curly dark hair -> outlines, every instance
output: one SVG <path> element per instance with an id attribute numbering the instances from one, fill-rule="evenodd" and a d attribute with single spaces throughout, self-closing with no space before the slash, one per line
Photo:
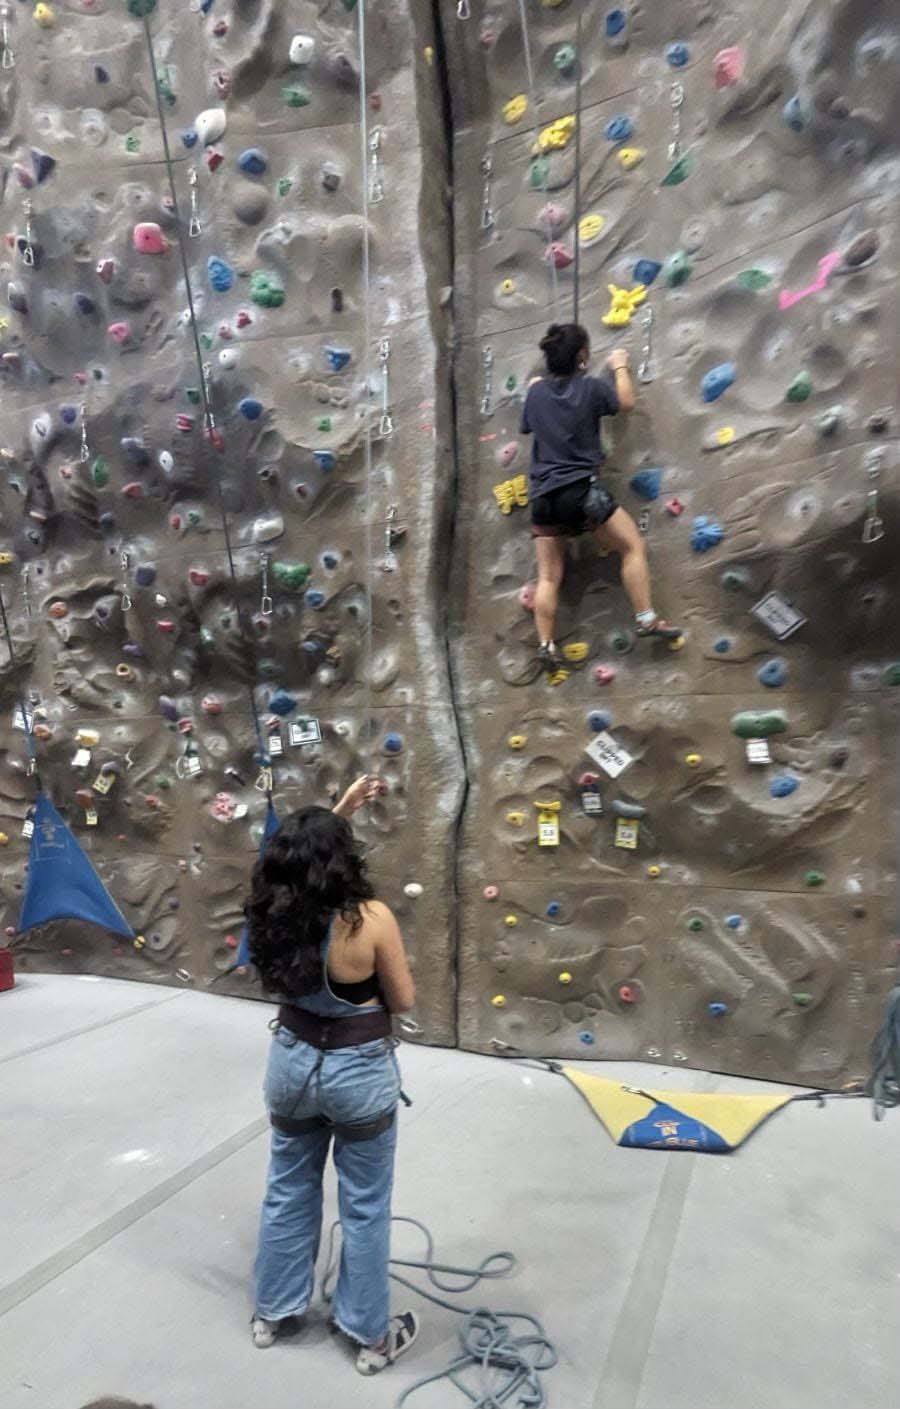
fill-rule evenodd
<path id="1" fill-rule="evenodd" d="M 577 323 L 563 324 L 554 323 L 549 326 L 538 346 L 544 355 L 548 372 L 553 375 L 568 376 L 574 375 L 578 369 L 579 359 L 582 352 L 590 347 L 589 337 L 584 327 Z"/>
<path id="2" fill-rule="evenodd" d="M 258 971 L 264 988 L 271 993 L 297 997 L 316 992 L 322 981 L 320 947 L 334 914 L 340 914 L 355 933 L 362 923 L 360 903 L 375 898 L 363 856 L 348 822 L 322 806 L 308 806 L 284 818 L 277 832 L 269 839 L 253 871 L 250 897 L 245 909 L 248 924 L 251 959 Z"/>

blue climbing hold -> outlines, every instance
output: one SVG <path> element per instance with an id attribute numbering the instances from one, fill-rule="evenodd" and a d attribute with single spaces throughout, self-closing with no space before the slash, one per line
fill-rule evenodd
<path id="1" fill-rule="evenodd" d="M 669 65 L 673 68 L 679 69 L 685 67 L 690 59 L 690 49 L 684 42 L 676 42 L 667 46 L 665 53 L 666 59 Z"/>
<path id="2" fill-rule="evenodd" d="M 215 0 L 200 0 L 199 8 L 199 12 L 205 15 L 211 11 L 214 1 Z"/>
<path id="3" fill-rule="evenodd" d="M 610 727 L 612 720 L 611 716 L 607 711 L 599 710 L 593 710 L 588 713 L 587 720 L 588 725 L 593 732 L 602 732 L 606 730 Z"/>
<path id="4" fill-rule="evenodd" d="M 646 468 L 635 473 L 629 481 L 630 487 L 634 493 L 643 499 L 652 502 L 658 498 L 662 479 L 662 470 L 657 468 Z"/>
<path id="5" fill-rule="evenodd" d="M 727 362 L 713 367 L 703 376 L 701 383 L 701 395 L 704 402 L 710 403 L 718 399 L 733 383 L 736 377 L 736 370 L 733 363 Z"/>
<path id="6" fill-rule="evenodd" d="M 262 150 L 254 147 L 244 150 L 237 158 L 237 167 L 246 174 L 257 176 L 264 174 L 268 167 L 268 158 Z"/>
<path id="7" fill-rule="evenodd" d="M 312 609 L 319 609 L 325 604 L 326 598 L 325 593 L 318 589 L 308 589 L 304 595 L 305 604 Z"/>
<path id="8" fill-rule="evenodd" d="M 761 684 L 769 688 L 779 688 L 786 683 L 788 676 L 788 666 L 784 660 L 776 657 L 765 663 L 757 672 L 757 678 Z"/>
<path id="9" fill-rule="evenodd" d="M 582 1031 L 579 1035 L 580 1042 L 584 1045 L 593 1045 L 595 1042 L 595 1038 L 593 1033 L 586 1031 Z"/>
<path id="10" fill-rule="evenodd" d="M 135 581 L 137 586 L 142 587 L 148 587 L 152 585 L 156 579 L 157 574 L 157 570 L 155 566 L 151 564 L 139 564 L 135 570 Z"/>
<path id="11" fill-rule="evenodd" d="M 94 73 L 95 81 L 101 84 L 106 84 L 109 80 L 109 74 L 106 68 L 99 64 L 94 66 Z"/>
<path id="12" fill-rule="evenodd" d="M 651 286 L 662 270 L 662 262 L 646 258 L 642 258 L 636 261 L 633 270 L 633 280 L 647 287 Z"/>
<path id="13" fill-rule="evenodd" d="M 259 419 L 263 411 L 263 406 L 261 402 L 254 398 L 250 397 L 245 397 L 240 400 L 238 404 L 238 409 L 241 415 L 249 421 L 255 421 Z"/>
<path id="14" fill-rule="evenodd" d="M 713 520 L 705 516 L 694 517 L 690 539 L 690 543 L 693 550 L 698 553 L 706 552 L 719 544 L 724 536 L 724 531 L 720 525 Z"/>
<path id="15" fill-rule="evenodd" d="M 351 354 L 350 350 L 331 346 L 325 348 L 325 353 L 326 359 L 331 370 L 337 372 L 341 371 L 347 366 L 351 359 Z"/>
<path id="16" fill-rule="evenodd" d="M 729 1012 L 727 1004 L 719 1001 L 714 1001 L 707 1004 L 707 1010 L 710 1015 L 715 1017 L 724 1016 Z"/>
<path id="17" fill-rule="evenodd" d="M 398 733 L 394 732 L 389 732 L 384 738 L 382 746 L 383 752 L 387 754 L 394 755 L 401 753 L 404 747 L 403 737 Z"/>
<path id="18" fill-rule="evenodd" d="M 549 902 L 546 908 L 546 913 L 548 917 L 553 918 L 557 916 L 561 911 L 562 907 L 559 901 L 554 900 Z"/>
<path id="19" fill-rule="evenodd" d="M 620 8 L 615 8 L 607 12 L 605 19 L 605 33 L 607 38 L 614 38 L 620 35 L 625 29 L 627 25 L 627 15 L 625 10 Z"/>
<path id="20" fill-rule="evenodd" d="M 791 795 L 795 792 L 799 785 L 799 780 L 793 775 L 786 774 L 774 777 L 771 781 L 769 790 L 772 798 L 783 798 Z"/>
<path id="21" fill-rule="evenodd" d="M 194 129 L 190 129 L 182 134 L 182 142 L 185 148 L 189 150 L 193 148 L 197 143 L 198 139 L 198 134 Z"/>
<path id="22" fill-rule="evenodd" d="M 76 292 L 73 297 L 76 312 L 83 315 L 88 315 L 92 313 L 96 310 L 96 305 L 94 300 L 88 294 L 81 292 Z"/>
<path id="23" fill-rule="evenodd" d="M 329 570 L 335 569 L 339 564 L 340 559 L 337 555 L 331 552 L 326 552 L 322 554 L 322 563 L 325 568 Z"/>
<path id="24" fill-rule="evenodd" d="M 627 141 L 633 134 L 633 125 L 630 118 L 625 115 L 620 115 L 608 120 L 603 129 L 605 138 L 609 141 L 615 143 L 621 143 Z"/>
<path id="25" fill-rule="evenodd" d="M 55 169 L 57 163 L 55 158 L 37 149 L 31 149 L 31 161 L 37 183 L 41 184 Z"/>
<path id="26" fill-rule="evenodd" d="M 736 930 L 740 928 L 743 922 L 743 916 L 736 914 L 732 914 L 726 917 L 725 922 L 726 926 L 732 930 Z"/>
<path id="27" fill-rule="evenodd" d="M 73 425 L 77 419 L 78 413 L 77 407 L 69 405 L 60 406 L 60 417 L 64 424 L 69 425 Z"/>
<path id="28" fill-rule="evenodd" d="M 306 640 L 301 643 L 301 648 L 306 654 L 313 655 L 320 653 L 322 648 L 320 643 L 315 640 Z"/>
<path id="29" fill-rule="evenodd" d="M 279 687 L 273 693 L 268 702 L 269 711 L 282 717 L 287 716 L 297 707 L 297 700 L 284 689 Z"/>
<path id="30" fill-rule="evenodd" d="M 233 268 L 218 256 L 209 256 L 207 263 L 207 273 L 210 285 L 217 292 L 224 293 L 229 291 L 233 286 L 235 278 Z"/>
<path id="31" fill-rule="evenodd" d="M 724 637 L 718 637 L 713 644 L 713 651 L 718 654 L 727 654 L 731 648 L 731 642 L 730 638 Z"/>
<path id="32" fill-rule="evenodd" d="M 803 104 L 799 95 L 794 95 L 784 105 L 782 109 L 782 116 L 789 129 L 802 134 L 807 125 L 807 116 Z"/>
<path id="33" fill-rule="evenodd" d="M 313 454 L 314 459 L 319 469 L 324 472 L 329 472 L 334 468 L 335 462 L 335 457 L 333 452 L 328 450 L 315 450 Z"/>

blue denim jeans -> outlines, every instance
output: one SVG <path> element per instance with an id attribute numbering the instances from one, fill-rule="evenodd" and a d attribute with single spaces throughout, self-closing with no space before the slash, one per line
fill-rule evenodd
<path id="1" fill-rule="evenodd" d="M 340 1270 L 331 1309 L 336 1322 L 344 1332 L 365 1346 L 379 1342 L 389 1329 L 389 1261 L 391 1202 L 397 1123 L 370 1140 L 350 1141 L 334 1135 L 334 1159 L 337 1172 L 342 1243 Z M 262 1209 L 256 1271 L 256 1315 L 272 1321 L 303 1314 L 311 1300 L 321 1233 L 324 1170 L 331 1136 L 325 1128 L 290 1137 L 273 1129 L 267 1187 Z M 270 1113 L 302 1120 L 319 1114 L 338 1124 L 365 1123 L 396 1108 L 400 1090 L 400 1074 L 392 1044 L 385 1038 L 323 1054 L 281 1026 L 274 1032 L 265 1081 L 265 1101 Z"/>

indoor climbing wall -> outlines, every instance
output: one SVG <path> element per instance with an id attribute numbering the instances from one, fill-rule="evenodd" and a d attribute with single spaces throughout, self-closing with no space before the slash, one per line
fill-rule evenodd
<path id="1" fill-rule="evenodd" d="M 888 0 L 642 0 L 615 8 L 588 0 L 477 0 L 443 8 L 454 117 L 455 283 L 459 481 L 453 656 L 470 789 L 461 844 L 460 1041 L 471 1048 L 586 1057 L 645 1058 L 833 1086 L 863 1073 L 892 955 L 900 643 L 897 358 L 900 179 L 900 11 Z M 533 565 L 524 488 L 530 445 L 517 431 L 524 390 L 542 367 L 536 344 L 550 320 L 571 320 L 576 277 L 597 370 L 613 346 L 628 347 L 639 396 L 634 414 L 609 423 L 605 481 L 647 535 L 657 610 L 685 627 L 680 647 L 636 640 L 616 563 L 583 538 L 571 552 L 557 637 L 569 659 L 555 678 L 538 674 L 531 604 Z"/>
<path id="2" fill-rule="evenodd" d="M 361 14 L 355 0 L 201 0 L 192 6 L 143 0 L 31 0 L 2 6 L 0 52 L 5 309 L 0 320 L 1 587 L 13 640 L 3 657 L 2 868 L 7 935 L 17 924 L 34 791 L 20 709 L 32 724 L 39 777 L 137 935 L 134 944 L 80 923 L 55 922 L 20 937 L 17 966 L 93 972 L 259 995 L 250 973 L 233 969 L 248 877 L 266 817 L 265 766 L 272 764 L 276 813 L 333 797 L 364 769 L 381 773 L 386 791 L 359 823 L 380 891 L 398 912 L 412 950 L 421 999 L 415 1015 L 427 1040 L 453 1041 L 452 928 L 453 825 L 462 791 L 457 732 L 449 701 L 441 595 L 435 592 L 451 485 L 442 289 L 448 283 L 446 221 L 419 237 L 418 207 L 445 201 L 442 152 L 440 89 L 414 65 L 410 15 L 402 0 L 381 0 Z"/>

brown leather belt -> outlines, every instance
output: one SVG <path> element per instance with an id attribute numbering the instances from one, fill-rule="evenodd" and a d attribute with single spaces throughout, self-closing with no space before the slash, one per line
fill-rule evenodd
<path id="1" fill-rule="evenodd" d="M 328 1051 L 363 1044 L 381 1037 L 390 1037 L 392 1033 L 392 1023 L 390 1014 L 381 1008 L 345 1017 L 332 1018 L 316 1015 L 296 1006 L 282 1004 L 278 1011 L 278 1023 L 293 1033 L 303 1041 L 323 1051 Z"/>

